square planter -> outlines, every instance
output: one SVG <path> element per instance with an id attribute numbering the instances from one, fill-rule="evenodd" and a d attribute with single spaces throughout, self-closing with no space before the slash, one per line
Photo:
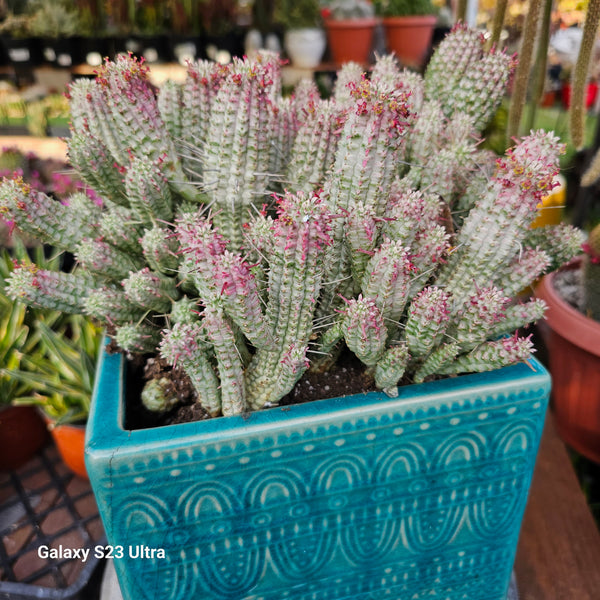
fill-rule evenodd
<path id="1" fill-rule="evenodd" d="M 424 598 L 506 600 L 518 537 L 545 415 L 550 386 L 549 374 L 535 361 L 490 372 L 400 388 L 398 398 L 391 399 L 379 392 L 266 410 L 241 416 L 135 431 L 123 430 L 124 363 L 119 355 L 103 355 L 88 427 L 86 461 L 125 599 L 312 600 L 391 598 Z"/>

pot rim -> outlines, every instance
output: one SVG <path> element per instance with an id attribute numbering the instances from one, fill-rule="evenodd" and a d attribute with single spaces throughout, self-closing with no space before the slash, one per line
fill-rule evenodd
<path id="1" fill-rule="evenodd" d="M 381 19 L 374 17 L 363 17 L 365 18 L 353 19 L 334 19 L 330 18 L 325 21 L 326 27 L 329 29 L 357 29 L 374 27 L 381 22 Z"/>
<path id="2" fill-rule="evenodd" d="M 596 356 L 600 356 L 600 323 L 586 316 L 566 302 L 555 289 L 553 282 L 556 271 L 543 276 L 535 291 L 535 296 L 545 301 L 548 307 L 544 317 L 549 327 L 556 333 L 574 345 L 579 347 Z M 575 259 L 556 272 L 581 268 L 582 264 L 581 257 Z"/>
<path id="3" fill-rule="evenodd" d="M 389 16 L 383 18 L 383 23 L 386 27 L 388 25 L 395 26 L 425 26 L 434 25 L 437 21 L 437 15 L 414 15 L 412 16 Z"/>

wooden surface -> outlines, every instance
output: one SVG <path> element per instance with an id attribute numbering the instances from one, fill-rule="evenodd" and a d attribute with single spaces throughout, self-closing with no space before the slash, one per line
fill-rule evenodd
<path id="1" fill-rule="evenodd" d="M 556 434 L 551 416 L 547 421 L 540 449 L 521 533 L 515 565 L 520 600 L 600 600 L 600 534 L 588 507 L 571 464 L 565 447 Z"/>
<path id="2" fill-rule="evenodd" d="M 35 152 L 40 158 L 47 159 L 53 159 L 66 160 L 67 152 L 66 143 L 61 139 L 53 137 L 41 138 L 30 136 L 0 136 L 0 148 L 9 147 L 17 147 L 23 152 Z"/>

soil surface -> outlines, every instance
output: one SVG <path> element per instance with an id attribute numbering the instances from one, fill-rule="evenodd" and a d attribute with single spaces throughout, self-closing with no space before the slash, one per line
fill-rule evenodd
<path id="1" fill-rule="evenodd" d="M 150 428 L 179 423 L 203 420 L 211 418 L 203 408 L 195 402 L 196 396 L 190 381 L 183 371 L 170 367 L 158 357 L 137 357 L 127 361 L 127 372 L 125 428 L 131 430 Z M 306 372 L 291 392 L 279 402 L 278 406 L 284 406 L 322 399 L 369 392 L 376 389 L 372 377 L 366 371 L 364 366 L 349 352 L 344 352 L 327 372 L 320 373 Z M 180 399 L 180 405 L 165 413 L 153 413 L 144 407 L 141 400 L 141 391 L 146 380 L 153 378 L 161 379 L 167 377 L 172 385 L 172 392 Z"/>

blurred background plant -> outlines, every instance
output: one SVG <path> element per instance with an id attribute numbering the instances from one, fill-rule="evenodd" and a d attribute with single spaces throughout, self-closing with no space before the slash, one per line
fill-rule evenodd
<path id="1" fill-rule="evenodd" d="M 15 261 L 21 264 L 44 264 L 46 268 L 60 268 L 63 256 L 53 251 L 49 257 L 42 246 L 27 249 L 21 240 L 17 238 L 12 249 L 3 248 L 0 257 L 0 401 L 5 405 L 36 405 L 55 425 L 70 422 L 85 422 L 89 409 L 93 385 L 96 361 L 102 338 L 102 329 L 88 318 L 80 315 L 65 315 L 57 311 L 27 308 L 23 303 L 11 300 L 5 295 L 5 280 L 14 269 Z"/>

